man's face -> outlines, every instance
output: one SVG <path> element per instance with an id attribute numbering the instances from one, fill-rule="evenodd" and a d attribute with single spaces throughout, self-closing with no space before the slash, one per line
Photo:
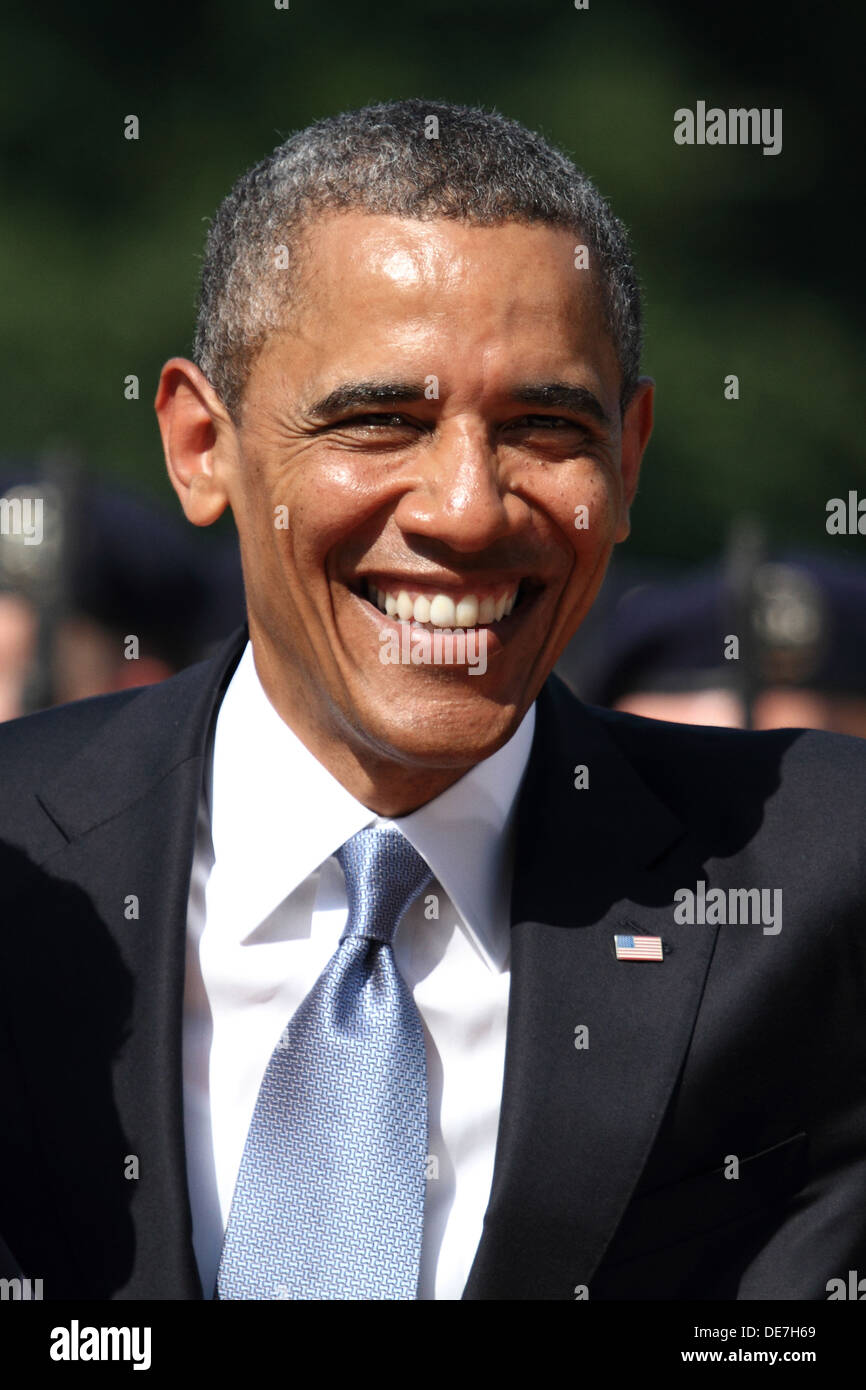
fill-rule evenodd
<path id="1" fill-rule="evenodd" d="M 317 755 L 338 745 L 361 763 L 459 775 L 502 745 L 512 734 L 597 594 L 613 544 L 628 533 L 628 510 L 650 424 L 651 383 L 644 383 L 623 424 L 619 411 L 620 371 L 603 322 L 591 270 L 574 268 L 576 236 L 568 231 L 513 223 L 494 228 L 353 213 L 319 219 L 312 227 L 304 266 L 302 302 L 256 359 L 245 390 L 235 460 L 222 473 L 239 532 L 255 661 L 269 698 Z M 427 622 L 431 613 L 449 626 L 478 626 L 475 651 L 486 641 L 486 666 L 385 661 L 381 653 L 408 613 Z"/>

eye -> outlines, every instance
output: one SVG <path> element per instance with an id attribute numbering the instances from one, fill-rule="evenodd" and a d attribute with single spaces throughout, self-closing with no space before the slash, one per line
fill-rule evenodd
<path id="1" fill-rule="evenodd" d="M 539 427 L 548 429 L 565 428 L 585 432 L 585 426 L 570 418 L 547 415 L 527 415 L 509 423 L 514 428 L 535 428 Z"/>
<path id="2" fill-rule="evenodd" d="M 380 412 L 362 415 L 342 420 L 330 427 L 335 429 L 344 428 L 385 428 L 414 427 L 411 421 L 401 414 Z"/>

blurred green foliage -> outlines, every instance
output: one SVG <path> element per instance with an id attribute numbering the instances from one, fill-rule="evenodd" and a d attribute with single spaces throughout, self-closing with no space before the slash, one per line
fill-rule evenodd
<path id="1" fill-rule="evenodd" d="M 2 326 L 2 458 L 31 458 L 60 443 L 76 447 L 91 468 L 165 497 L 167 489 L 152 404 L 161 362 L 190 349 L 199 265 L 207 219 L 239 173 L 312 118 L 374 100 L 420 94 L 492 106 L 544 132 L 588 170 L 632 231 L 647 302 L 646 368 L 658 382 L 656 429 L 634 518 L 631 553 L 691 561 L 719 547 L 732 517 L 750 511 L 763 517 L 774 540 L 861 554 L 863 542 L 827 538 L 824 523 L 826 498 L 866 484 L 862 439 L 862 328 L 857 305 L 862 254 L 858 205 L 862 108 L 860 11 L 854 5 L 639 3 L 635 0 L 593 0 L 585 12 L 562 0 L 421 0 L 413 3 L 294 0 L 282 11 L 269 0 L 162 0 L 127 6 L 95 0 L 84 8 L 14 1 L 5 7 L 4 71 L 0 85 Z M 766 158 L 757 147 L 678 148 L 673 142 L 673 111 L 701 99 L 720 106 L 783 107 L 783 152 Z M 125 401 L 122 380 L 130 372 L 141 378 L 142 400 Z M 124 140 L 124 116 L 139 115 L 141 139 Z M 723 399 L 726 374 L 740 377 L 740 401 Z"/>

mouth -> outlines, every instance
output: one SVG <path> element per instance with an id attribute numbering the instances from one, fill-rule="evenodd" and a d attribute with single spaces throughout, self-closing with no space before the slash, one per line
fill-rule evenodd
<path id="1" fill-rule="evenodd" d="M 543 586 L 528 579 L 509 580 L 493 585 L 438 586 L 434 584 L 406 581 L 397 582 L 375 576 L 367 576 L 351 587 L 352 591 L 382 615 L 396 622 L 408 622 L 431 631 L 438 629 L 461 629 L 465 631 L 507 628 L 515 613 L 522 610 L 533 601 Z"/>

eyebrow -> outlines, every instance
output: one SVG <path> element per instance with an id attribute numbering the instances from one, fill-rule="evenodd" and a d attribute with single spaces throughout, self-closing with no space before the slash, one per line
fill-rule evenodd
<path id="1" fill-rule="evenodd" d="M 534 404 L 570 410 L 572 413 L 588 415 L 606 427 L 610 425 L 609 416 L 594 393 L 586 387 L 573 385 L 563 382 L 552 382 L 535 385 L 529 384 L 517 387 L 510 393 L 512 398 L 526 404 Z"/>
<path id="2" fill-rule="evenodd" d="M 312 418 L 326 422 L 336 418 L 347 410 L 368 408 L 374 406 L 412 403 L 424 397 L 425 383 L 402 381 L 372 381 L 345 382 L 311 405 L 306 413 Z"/>
<path id="3" fill-rule="evenodd" d="M 368 380 L 342 384 L 312 404 L 306 412 L 312 419 L 326 423 L 336 419 L 347 411 L 386 405 L 406 404 L 425 398 L 426 382 Z M 610 426 L 610 418 L 594 393 L 586 387 L 556 381 L 536 384 L 521 384 L 506 392 L 510 399 L 526 404 L 531 404 L 568 410 L 575 414 L 588 415 L 604 426 Z"/>

